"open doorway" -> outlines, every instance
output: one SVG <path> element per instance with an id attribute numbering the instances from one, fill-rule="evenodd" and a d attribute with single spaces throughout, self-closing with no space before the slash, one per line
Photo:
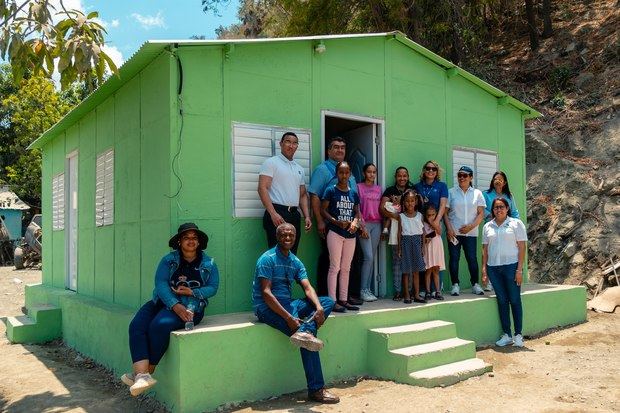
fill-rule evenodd
<path id="1" fill-rule="evenodd" d="M 353 175 L 358 183 L 363 181 L 363 167 L 366 163 L 373 162 L 377 168 L 377 184 L 384 188 L 385 183 L 383 143 L 384 139 L 384 120 L 382 119 L 324 110 L 322 114 L 322 160 L 327 158 L 327 145 L 332 138 L 338 136 L 344 138 L 346 145 L 346 159 L 351 166 Z M 382 241 L 379 246 L 379 252 L 374 264 L 375 270 L 374 284 L 371 288 L 376 295 L 382 297 L 386 296 L 386 259 L 385 246 Z"/>

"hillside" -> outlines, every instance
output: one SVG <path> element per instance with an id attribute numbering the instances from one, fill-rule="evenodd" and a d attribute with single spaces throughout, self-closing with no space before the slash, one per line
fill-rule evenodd
<path id="1" fill-rule="evenodd" d="M 530 273 L 535 281 L 587 285 L 591 292 L 617 283 L 613 275 L 602 277 L 602 269 L 620 261 L 620 121 L 617 116 L 620 103 L 620 10 L 616 1 L 569 1 L 554 3 L 554 36 L 542 40 L 540 49 L 534 54 L 529 48 L 527 34 L 504 36 L 499 32 L 494 34 L 494 41 L 486 55 L 472 71 L 543 113 L 544 117 L 530 121 L 526 126 L 527 198 L 530 247 L 529 260 Z"/>

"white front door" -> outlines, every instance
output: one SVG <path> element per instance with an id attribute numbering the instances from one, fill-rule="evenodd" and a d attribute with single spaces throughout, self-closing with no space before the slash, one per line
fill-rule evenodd
<path id="1" fill-rule="evenodd" d="M 67 182 L 65 182 L 66 192 L 66 215 L 65 219 L 66 251 L 66 288 L 75 291 L 77 290 L 77 272 L 78 224 L 77 220 L 78 208 L 78 157 L 76 152 L 68 156 L 66 163 L 66 171 Z"/>

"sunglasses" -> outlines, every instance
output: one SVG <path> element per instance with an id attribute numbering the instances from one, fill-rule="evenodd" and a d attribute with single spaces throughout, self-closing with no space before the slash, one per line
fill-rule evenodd
<path id="1" fill-rule="evenodd" d="M 430 172 L 431 171 L 436 171 L 434 172 L 438 171 L 438 168 L 436 167 L 431 167 L 427 166 L 426 165 L 425 170 Z"/>
<path id="2" fill-rule="evenodd" d="M 466 178 L 470 176 L 469 174 L 465 173 L 458 173 L 457 176 L 459 178 Z"/>

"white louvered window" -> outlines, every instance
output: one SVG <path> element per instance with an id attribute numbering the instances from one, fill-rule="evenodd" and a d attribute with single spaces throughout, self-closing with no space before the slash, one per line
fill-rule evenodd
<path id="1" fill-rule="evenodd" d="M 96 163 L 96 181 L 95 204 L 95 222 L 96 226 L 110 225 L 114 223 L 114 150 L 110 149 L 97 156 Z"/>
<path id="2" fill-rule="evenodd" d="M 293 129 L 286 129 L 279 127 L 264 125 L 233 123 L 233 149 L 234 217 L 262 217 L 264 209 L 257 192 L 259 172 L 262 164 L 266 159 L 280 152 L 279 143 L 283 133 L 290 131 L 298 135 L 299 145 L 294 158 L 304 169 L 307 186 L 309 181 L 311 160 L 310 152 L 311 142 L 311 135 L 309 130 Z"/>
<path id="3" fill-rule="evenodd" d="M 64 230 L 65 201 L 64 180 L 64 173 L 56 175 L 52 178 L 52 230 Z"/>
<path id="4" fill-rule="evenodd" d="M 472 183 L 474 187 L 481 190 L 488 189 L 492 176 L 499 168 L 498 157 L 496 152 L 489 151 L 470 148 L 463 148 L 459 147 L 453 149 L 453 182 L 456 183 L 458 170 L 463 165 L 471 167 L 474 172 L 474 179 Z"/>

